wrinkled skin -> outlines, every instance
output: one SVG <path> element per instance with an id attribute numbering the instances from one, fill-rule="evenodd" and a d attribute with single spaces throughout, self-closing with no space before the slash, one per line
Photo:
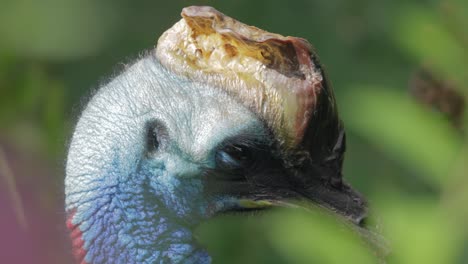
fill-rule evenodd
<path id="1" fill-rule="evenodd" d="M 261 123 L 253 114 L 220 91 L 173 76 L 159 65 L 156 59 L 150 55 L 142 59 L 98 92 L 84 111 L 76 128 L 69 152 L 66 173 L 66 199 L 67 211 L 73 214 L 70 221 L 82 231 L 83 248 L 86 253 L 79 255 L 88 263 L 137 263 L 176 262 L 209 263 L 209 255 L 196 247 L 189 228 L 220 210 L 225 210 L 236 205 L 231 196 L 207 195 L 204 189 L 204 170 L 215 167 L 215 149 L 222 141 L 240 133 L 261 139 L 266 133 Z M 158 142 L 152 142 L 155 133 Z"/>
<path id="2" fill-rule="evenodd" d="M 222 212 L 252 207 L 268 206 L 278 201 L 288 201 L 292 199 L 307 199 L 340 213 L 358 224 L 365 215 L 365 207 L 361 198 L 344 184 L 337 187 L 323 182 L 323 169 L 308 161 L 300 168 L 288 168 L 278 150 L 270 131 L 261 119 L 240 103 L 219 89 L 176 76 L 164 68 L 153 55 L 149 54 L 142 58 L 105 86 L 94 96 L 82 114 L 76 127 L 70 147 L 67 161 L 65 187 L 68 225 L 71 230 L 75 256 L 79 263 L 211 263 L 209 255 L 198 246 L 192 235 L 193 228 L 202 221 Z M 245 204 L 244 200 L 253 201 L 253 205 Z"/>

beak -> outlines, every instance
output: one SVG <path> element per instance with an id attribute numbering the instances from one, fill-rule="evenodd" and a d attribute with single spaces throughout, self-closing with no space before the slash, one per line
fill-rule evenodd
<path id="1" fill-rule="evenodd" d="M 259 210 L 278 207 L 287 208 L 293 208 L 307 210 L 315 210 L 319 208 L 334 214 L 355 224 L 362 227 L 367 216 L 367 204 L 363 196 L 354 190 L 347 184 L 343 183 L 339 186 L 333 186 L 317 180 L 314 184 L 310 182 L 305 186 L 288 186 L 288 188 L 260 188 L 255 192 L 250 192 L 250 194 L 242 196 L 237 201 L 238 208 L 248 210 Z"/>
<path id="2" fill-rule="evenodd" d="M 304 39 L 273 34 L 244 24 L 229 17 L 212 8 L 206 7 L 187 7 L 182 12 L 182 20 L 163 34 L 159 40 L 155 53 L 158 60 L 176 75 L 182 75 L 223 90 L 243 104 L 259 117 L 271 131 L 281 153 L 285 168 L 279 166 L 277 161 L 270 162 L 259 171 L 247 171 L 245 181 L 237 179 L 223 179 L 228 182 L 213 181 L 213 186 L 207 189 L 238 199 L 235 206 L 246 209 L 258 209 L 276 206 L 290 206 L 308 202 L 337 213 L 357 224 L 361 224 L 366 215 L 367 207 L 363 197 L 342 181 L 341 171 L 344 149 L 344 130 L 339 117 L 332 88 L 328 83 L 324 70 L 312 46 Z M 215 50 L 224 56 L 203 56 L 199 54 L 211 54 Z M 198 36 L 203 36 L 203 41 L 198 41 Z"/>
<path id="3" fill-rule="evenodd" d="M 308 209 L 319 207 L 323 208 L 340 216 L 357 225 L 362 226 L 367 216 L 367 201 L 363 196 L 348 185 L 342 178 L 341 172 L 344 149 L 344 140 L 339 140 L 337 148 L 333 150 L 328 159 L 317 162 L 311 159 L 304 159 L 298 165 L 287 168 L 282 165 L 280 161 L 269 161 L 269 171 L 257 172 L 247 175 L 248 186 L 245 185 L 249 190 L 248 195 L 240 196 L 244 198 L 239 206 L 247 208 L 286 207 L 297 207 Z"/>
<path id="4" fill-rule="evenodd" d="M 273 155 L 267 154 L 275 151 L 264 148 L 261 153 L 255 153 L 252 157 L 261 157 L 261 161 L 257 162 L 253 169 L 245 170 L 242 177 L 226 178 L 223 171 L 210 170 L 207 174 L 207 189 L 212 191 L 211 195 L 217 196 L 221 195 L 235 198 L 230 202 L 233 211 L 259 210 L 275 207 L 300 208 L 310 210 L 317 207 L 322 208 L 339 216 L 358 226 L 362 225 L 364 220 L 367 216 L 367 203 L 364 197 L 342 180 L 341 168 L 343 153 L 343 146 L 332 151 L 332 155 L 328 155 L 328 159 L 317 162 L 313 159 L 288 156 L 289 160 Z M 294 166 L 287 166 L 284 164 L 292 164 L 288 161 L 293 161 Z M 339 146 L 344 145 L 344 141 L 340 141 Z"/>

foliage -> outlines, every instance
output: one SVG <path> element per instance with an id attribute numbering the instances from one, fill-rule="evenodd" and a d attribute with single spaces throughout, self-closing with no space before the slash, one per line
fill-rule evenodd
<path id="1" fill-rule="evenodd" d="M 70 135 L 71 127 L 82 104 L 82 98 L 119 68 L 114 65 L 136 58 L 141 50 L 153 48 L 158 36 L 178 19 L 182 6 L 197 4 L 209 4 L 241 21 L 275 32 L 307 38 L 316 47 L 337 93 L 338 105 L 348 133 L 348 151 L 345 164 L 345 178 L 368 197 L 374 218 L 373 223 L 388 241 L 391 252 L 387 259 L 388 263 L 466 263 L 468 209 L 468 154 L 465 133 L 454 128 L 440 113 L 417 103 L 408 93 L 408 81 L 412 73 L 423 65 L 430 68 L 438 77 L 451 82 L 466 96 L 468 89 L 468 0 L 383 1 L 359 0 L 297 1 L 139 1 L 117 0 L 113 1 L 3 0 L 0 4 L 0 139 L 26 152 L 45 154 L 44 163 L 54 161 L 63 162 L 67 139 Z M 358 234 L 327 214 L 282 210 L 254 217 L 225 216 L 206 223 L 196 233 L 220 263 L 376 263 L 375 250 L 365 244 Z M 62 181 L 63 172 L 42 179 L 52 186 Z M 61 200 L 44 191 L 40 194 L 50 200 Z"/>

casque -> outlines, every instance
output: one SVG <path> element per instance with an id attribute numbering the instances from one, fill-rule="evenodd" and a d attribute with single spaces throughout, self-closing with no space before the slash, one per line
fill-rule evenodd
<path id="1" fill-rule="evenodd" d="M 201 222 L 222 212 L 247 209 L 257 209 L 307 200 L 337 213 L 358 226 L 367 214 L 365 200 L 342 180 L 341 172 L 345 145 L 345 132 L 338 115 L 334 95 L 316 55 L 308 42 L 299 38 L 285 37 L 242 24 L 209 7 L 187 7 L 182 12 L 183 19 L 162 35 L 156 49 L 148 52 L 97 92 L 84 110 L 76 126 L 68 153 L 65 184 L 67 219 L 73 242 L 74 254 L 79 263 L 210 263 L 211 259 L 207 252 L 196 243 L 191 230 Z"/>

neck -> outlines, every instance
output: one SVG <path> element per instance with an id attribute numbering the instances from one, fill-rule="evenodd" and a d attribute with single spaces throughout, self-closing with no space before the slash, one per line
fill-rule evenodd
<path id="1" fill-rule="evenodd" d="M 197 247 L 190 228 L 197 223 L 194 219 L 192 224 L 181 218 L 181 210 L 177 210 L 179 205 L 171 202 L 179 199 L 168 199 L 163 197 L 170 197 L 169 193 L 160 193 L 165 188 L 159 184 L 154 184 L 147 180 L 137 181 L 135 176 L 132 181 L 105 188 L 97 192 L 99 194 L 90 199 L 83 199 L 77 203 L 77 208 L 70 204 L 67 208 L 75 208 L 70 210 L 68 221 L 68 227 L 71 231 L 73 243 L 73 252 L 79 263 L 210 263 L 211 259 L 206 252 Z"/>
<path id="2" fill-rule="evenodd" d="M 67 221 L 67 225 L 70 230 L 73 243 L 73 253 L 78 263 L 187 263 L 211 263 L 210 258 L 205 251 L 198 248 L 193 240 L 192 232 L 188 229 L 180 226 L 163 217 L 158 218 L 159 224 L 143 219 L 136 222 L 135 225 L 127 225 L 121 220 L 116 223 L 112 217 L 102 218 L 84 232 L 82 229 L 83 224 L 73 224 L 73 218 L 74 214 L 72 213 Z M 109 226 L 103 227 L 99 226 L 101 222 L 113 222 Z"/>

